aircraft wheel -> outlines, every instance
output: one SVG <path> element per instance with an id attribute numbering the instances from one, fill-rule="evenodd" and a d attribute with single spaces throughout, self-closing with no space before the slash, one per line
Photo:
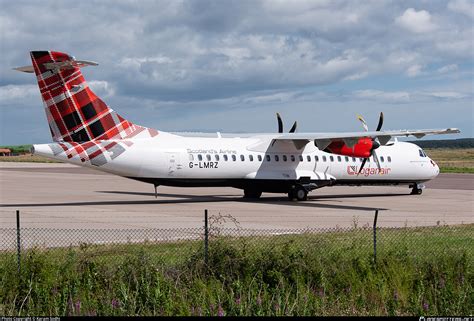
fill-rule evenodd
<path id="1" fill-rule="evenodd" d="M 294 191 L 295 190 L 291 189 L 290 190 L 288 193 L 288 199 L 291 201 L 293 201 L 295 197 Z"/>
<path id="2" fill-rule="evenodd" d="M 244 189 L 244 198 L 253 199 L 257 199 L 261 197 L 262 193 L 261 191 L 252 190 L 248 189 Z"/>
<path id="3" fill-rule="evenodd" d="M 305 188 L 301 186 L 297 186 L 294 191 L 294 195 L 298 201 L 306 201 L 307 199 L 307 195 L 308 193 Z"/>
<path id="4" fill-rule="evenodd" d="M 411 192 L 410 194 L 413 195 L 421 195 L 423 191 L 423 190 L 416 187 L 414 187 Z"/>

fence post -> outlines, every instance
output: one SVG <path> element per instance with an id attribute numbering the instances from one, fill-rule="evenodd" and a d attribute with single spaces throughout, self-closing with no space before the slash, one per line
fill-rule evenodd
<path id="1" fill-rule="evenodd" d="M 374 256 L 374 262 L 376 265 L 376 242 L 377 244 L 376 235 L 376 229 L 378 214 L 379 210 L 377 208 L 375 211 L 375 215 L 373 225 L 373 238 Z"/>
<path id="2" fill-rule="evenodd" d="M 20 227 L 20 211 L 18 210 L 16 210 L 16 221 L 17 239 L 17 259 L 18 269 L 18 273 L 20 273 L 21 269 L 21 246 Z"/>
<path id="3" fill-rule="evenodd" d="M 208 211 L 209 210 L 205 209 L 204 216 L 204 259 L 206 267 L 208 266 L 208 233 L 209 235 L 208 226 Z"/>

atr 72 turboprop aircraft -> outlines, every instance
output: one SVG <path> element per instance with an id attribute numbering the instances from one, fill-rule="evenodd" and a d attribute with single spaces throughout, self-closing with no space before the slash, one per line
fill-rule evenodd
<path id="1" fill-rule="evenodd" d="M 446 134 L 459 133 L 459 129 L 423 130 L 381 130 L 383 119 L 382 112 L 376 131 L 370 131 L 364 120 L 359 116 L 365 130 L 360 132 L 318 133 L 296 133 L 296 121 L 289 133 L 283 133 L 283 124 L 278 114 L 279 132 L 266 134 L 224 135 L 217 133 L 215 137 L 190 137 L 186 135 L 169 133 L 136 125 L 120 116 L 91 91 L 79 68 L 97 64 L 93 62 L 77 60 L 68 54 L 52 51 L 31 51 L 32 66 L 14 68 L 24 72 L 35 73 L 43 101 L 49 126 L 54 143 L 34 145 L 31 151 L 35 154 L 153 184 L 155 188 L 160 185 L 175 186 L 225 186 L 243 189 L 246 198 L 259 198 L 263 192 L 288 193 L 289 199 L 306 200 L 309 191 L 326 186 L 337 185 L 409 185 L 413 194 L 421 194 L 423 183 L 436 177 L 439 172 L 438 166 L 415 144 L 397 141 L 395 137 L 412 135 L 419 138 L 429 134 Z"/>

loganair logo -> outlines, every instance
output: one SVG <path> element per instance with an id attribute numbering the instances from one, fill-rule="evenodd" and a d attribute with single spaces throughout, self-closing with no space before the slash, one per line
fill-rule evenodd
<path id="1" fill-rule="evenodd" d="M 360 174 L 366 177 L 368 176 L 383 175 L 387 175 L 391 172 L 391 168 L 363 168 L 363 169 Z M 357 175 L 359 171 L 359 170 L 358 166 L 347 166 L 347 171 L 348 175 Z"/>

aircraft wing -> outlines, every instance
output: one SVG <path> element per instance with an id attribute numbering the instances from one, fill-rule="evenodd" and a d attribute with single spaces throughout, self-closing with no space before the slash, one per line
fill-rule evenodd
<path id="1" fill-rule="evenodd" d="M 333 142 L 338 141 L 343 141 L 346 145 L 351 147 L 355 145 L 360 138 L 368 137 L 377 138 L 382 146 L 383 145 L 387 144 L 392 137 L 413 136 L 420 139 L 426 135 L 447 134 L 451 134 L 460 133 L 460 130 L 456 128 L 449 128 L 447 129 L 432 129 L 410 130 L 397 130 L 375 131 L 353 132 L 329 133 L 290 133 L 273 136 L 273 140 L 278 141 L 293 141 L 298 148 L 302 147 L 311 141 L 315 141 L 315 143 L 319 149 L 323 150 Z"/>

